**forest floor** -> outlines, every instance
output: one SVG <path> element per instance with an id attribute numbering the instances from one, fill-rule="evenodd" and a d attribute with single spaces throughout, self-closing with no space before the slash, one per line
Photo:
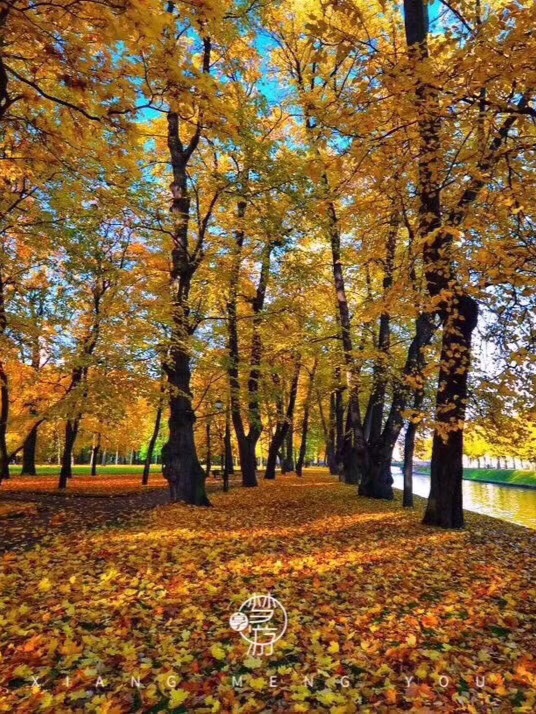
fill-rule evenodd
<path id="1" fill-rule="evenodd" d="M 64 491 L 57 490 L 57 477 L 52 475 L 19 477 L 15 476 L 0 485 L 0 553 L 23 550 L 36 544 L 44 544 L 60 533 L 78 533 L 85 530 L 91 531 L 103 527 L 120 527 L 128 521 L 135 519 L 144 511 L 168 503 L 167 484 L 160 474 L 152 476 L 148 486 L 141 486 L 141 475 L 87 476 L 75 476 Z"/>
<path id="2" fill-rule="evenodd" d="M 467 530 L 446 532 L 421 526 L 422 498 L 414 510 L 402 510 L 399 499 L 391 503 L 359 499 L 354 488 L 340 484 L 323 471 L 310 470 L 303 479 L 282 476 L 253 490 L 234 486 L 226 495 L 218 482 L 210 484 L 211 510 L 172 504 L 139 512 L 143 498 L 166 499 L 163 489 L 111 499 L 83 496 L 62 498 L 41 494 L 68 509 L 88 504 L 89 513 L 98 503 L 125 504 L 124 519 L 103 528 L 106 518 L 82 519 L 74 530 L 67 524 L 72 510 L 39 545 L 3 555 L 0 579 L 0 712 L 95 712 L 101 714 L 160 711 L 213 713 L 368 712 L 534 712 L 536 705 L 536 638 L 534 614 L 536 595 L 536 557 L 533 531 L 475 514 L 467 514 Z M 229 618 L 252 595 L 269 593 L 278 600 L 288 613 L 288 626 L 271 653 L 248 653 L 248 644 L 230 627 Z"/>

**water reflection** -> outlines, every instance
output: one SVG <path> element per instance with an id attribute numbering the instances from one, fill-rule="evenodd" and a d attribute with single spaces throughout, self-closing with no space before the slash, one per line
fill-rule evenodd
<path id="1" fill-rule="evenodd" d="M 490 484 L 468 481 L 463 481 L 464 506 L 465 509 L 494 517 L 536 529 L 536 490 L 505 486 L 498 484 Z M 413 491 L 417 495 L 425 497 L 429 496 L 430 482 L 429 477 L 415 474 Z M 403 485 L 401 472 L 398 467 L 393 467 L 394 488 L 402 489 Z"/>

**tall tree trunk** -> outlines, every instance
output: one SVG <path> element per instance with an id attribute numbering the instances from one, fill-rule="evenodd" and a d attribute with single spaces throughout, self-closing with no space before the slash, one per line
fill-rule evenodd
<path id="1" fill-rule="evenodd" d="M 320 187 L 322 199 L 326 206 L 327 218 L 327 232 L 331 250 L 333 280 L 337 305 L 337 313 L 344 359 L 348 392 L 348 415 L 347 419 L 348 431 L 345 440 L 346 452 L 341 462 L 343 470 L 349 469 L 348 473 L 342 474 L 344 480 L 351 479 L 355 469 L 354 459 L 359 459 L 366 463 L 367 455 L 367 447 L 364 435 L 359 403 L 360 369 L 356 362 L 352 341 L 350 312 L 346 292 L 342 261 L 340 228 L 336 205 L 332 192 L 327 171 L 325 169 L 321 174 Z M 311 145 L 319 160 L 323 161 L 320 149 L 316 142 L 313 122 L 306 107 L 304 108 L 305 127 L 310 137 Z M 308 93 L 303 81 L 303 75 L 301 71 L 300 60 L 296 60 L 297 64 L 298 90 L 302 93 Z"/>
<path id="2" fill-rule="evenodd" d="M 258 485 L 256 473 L 256 445 L 260 436 L 262 428 L 259 414 L 253 415 L 250 410 L 250 427 L 247 433 L 242 414 L 240 374 L 240 359 L 237 312 L 238 306 L 238 295 L 242 249 L 244 243 L 245 233 L 243 229 L 239 229 L 234 232 L 235 247 L 230 277 L 229 294 L 226 307 L 227 313 L 228 341 L 228 352 L 229 356 L 228 371 L 230 390 L 231 414 L 237 440 L 242 476 L 242 485 L 246 487 L 254 487 Z M 242 199 L 238 201 L 237 212 L 238 221 L 243 221 L 247 206 L 246 200 Z"/>
<path id="3" fill-rule="evenodd" d="M 205 474 L 198 459 L 194 437 L 195 414 L 192 408 L 192 395 L 190 389 L 191 374 L 190 369 L 190 358 L 183 345 L 174 343 L 170 351 L 170 359 L 165 368 L 170 388 L 170 398 L 169 437 L 162 450 L 163 466 L 163 473 L 169 484 L 171 502 L 182 501 L 191 505 L 204 506 L 210 505 L 205 488 Z"/>
<path id="4" fill-rule="evenodd" d="M 231 425 L 231 416 L 229 404 L 226 410 L 226 417 L 224 437 L 224 472 L 228 475 L 234 474 L 234 469 L 232 448 Z"/>
<path id="5" fill-rule="evenodd" d="M 478 311 L 476 301 L 467 296 L 462 296 L 455 301 L 455 312 L 450 315 L 444 327 L 436 406 L 436 421 L 438 425 L 434 433 L 431 466 L 431 488 L 423 523 L 448 528 L 460 528 L 464 526 L 462 489 L 463 471 L 463 428 L 465 417 L 472 334 L 477 325 Z"/>
<path id="6" fill-rule="evenodd" d="M 75 393 L 75 400 L 77 400 L 74 406 L 75 410 L 75 416 L 67 419 L 65 427 L 65 432 L 58 488 L 63 489 L 67 488 L 68 479 L 72 478 L 72 467 L 74 448 L 76 441 L 82 416 L 82 411 L 81 407 L 87 396 L 87 387 L 86 383 L 89 366 L 85 365 L 83 366 L 77 366 L 73 369 L 69 391 Z M 84 342 L 84 356 L 87 357 L 91 355 L 95 342 L 92 342 L 92 347 L 87 351 L 88 338 Z M 81 396 L 76 394 L 80 389 L 82 393 Z M 97 333 L 92 329 L 89 334 Z"/>
<path id="7" fill-rule="evenodd" d="M 24 442 L 23 447 L 23 455 L 21 475 L 36 475 L 36 453 L 38 429 L 43 420 L 38 418 L 38 409 L 35 402 L 30 401 L 29 405 L 29 413 L 32 418 L 36 420 Z M 39 337 L 35 335 L 32 341 L 32 354 L 31 365 L 37 375 L 41 366 L 41 357 Z M 43 300 L 38 299 L 34 301 L 30 300 L 30 305 L 32 310 L 32 314 L 36 321 L 40 321 L 44 315 L 44 307 Z"/>
<path id="8" fill-rule="evenodd" d="M 206 462 L 205 473 L 207 478 L 210 478 L 211 468 L 212 455 L 211 432 L 211 419 L 208 417 L 206 425 Z"/>
<path id="9" fill-rule="evenodd" d="M 440 373 L 436 401 L 436 427 L 434 431 L 431 470 L 431 491 L 424 519 L 425 524 L 449 528 L 463 528 L 462 486 L 463 464 L 463 437 L 472 334 L 478 321 L 478 304 L 458 282 L 450 256 L 452 241 L 452 228 L 458 228 L 483 187 L 487 175 L 498 159 L 499 151 L 516 119 L 515 114 L 506 119 L 479 163 L 475 175 L 467 182 L 458 203 L 443 222 L 441 209 L 439 153 L 440 149 L 440 112 L 437 91 L 434 85 L 423 80 L 425 73 L 422 66 L 428 62 L 428 6 L 421 0 L 404 0 L 406 38 L 410 60 L 414 67 L 421 148 L 419 166 L 419 181 L 420 211 L 419 232 L 424 244 L 423 257 L 428 292 L 436 301 L 443 326 Z M 522 96 L 520 104 L 527 99 Z"/>
<path id="10" fill-rule="evenodd" d="M 294 435 L 293 420 L 289 425 L 284 443 L 284 454 L 281 463 L 281 473 L 284 474 L 294 472 Z"/>
<path id="11" fill-rule="evenodd" d="M 41 422 L 37 422 L 30 431 L 24 442 L 22 453 L 22 466 L 21 475 L 27 475 L 36 476 L 36 458 L 37 436 L 39 427 Z"/>
<path id="12" fill-rule="evenodd" d="M 234 469 L 232 448 L 231 425 L 231 417 L 230 404 L 227 404 L 226 417 L 223 444 L 223 469 L 222 473 L 223 483 L 223 488 L 224 492 L 229 492 L 229 483 L 230 475 L 234 473 Z"/>
<path id="13" fill-rule="evenodd" d="M 91 454 L 91 472 L 90 470 L 91 476 L 97 476 L 97 468 L 98 460 L 100 452 L 101 444 L 101 432 L 98 432 L 94 437 Z"/>
<path id="14" fill-rule="evenodd" d="M 329 470 L 331 475 L 339 475 L 339 472 L 336 453 L 336 426 L 335 422 L 336 418 L 335 393 L 333 390 L 330 394 L 329 403 L 329 424 L 327 432 L 326 445 L 326 457 Z"/>
<path id="15" fill-rule="evenodd" d="M 415 446 L 415 440 L 418 426 L 418 422 L 424 399 L 425 393 L 424 389 L 425 383 L 423 372 L 425 365 L 424 349 L 420 348 L 417 360 L 413 375 L 414 379 L 417 383 L 414 393 L 412 414 L 409 419 L 404 439 L 404 446 L 403 465 L 402 469 L 403 475 L 403 507 L 413 507 L 413 465 Z"/>
<path id="16" fill-rule="evenodd" d="M 414 506 L 413 491 L 413 468 L 415 445 L 415 441 L 417 426 L 416 422 L 409 420 L 404 439 L 404 448 L 402 472 L 403 474 L 403 506 L 410 508 Z"/>
<path id="17" fill-rule="evenodd" d="M 68 419 L 66 423 L 65 430 L 64 448 L 63 449 L 60 475 L 58 488 L 64 489 L 67 487 L 68 479 L 72 477 L 72 465 L 74 448 L 78 433 L 80 421 L 78 417 L 73 419 Z"/>
<path id="18" fill-rule="evenodd" d="M 307 451 L 307 441 L 308 435 L 310 410 L 316 372 L 318 365 L 318 358 L 315 358 L 309 377 L 309 381 L 303 407 L 303 418 L 301 432 L 301 440 L 299 453 L 296 468 L 297 475 L 301 477 L 303 474 L 303 468 Z"/>
<path id="19" fill-rule="evenodd" d="M 256 445 L 255 441 L 249 438 L 239 438 L 237 433 L 238 452 L 240 463 L 240 467 L 242 475 L 242 485 L 245 487 L 253 487 L 257 485 L 257 478 L 256 474 L 257 470 Z"/>
<path id="20" fill-rule="evenodd" d="M 373 369 L 373 383 L 364 423 L 364 432 L 369 448 L 368 468 L 364 467 L 359 489 L 360 495 L 391 500 L 394 496 L 392 485 L 393 481 L 390 468 L 392 452 L 384 438 L 383 429 L 387 381 L 387 365 L 390 349 L 390 313 L 385 307 L 380 316 L 377 346 L 378 352 Z M 397 210 L 393 210 L 386 242 L 384 263 L 383 290 L 384 304 L 388 301 L 394 278 L 396 242 L 400 218 Z"/>
<path id="21" fill-rule="evenodd" d="M 278 433 L 276 431 L 273 436 L 269 446 L 265 470 L 264 478 L 268 480 L 274 480 L 276 476 L 277 457 L 279 451 L 280 441 Z"/>
<path id="22" fill-rule="evenodd" d="M 171 344 L 164 367 L 169 387 L 169 438 L 162 451 L 163 473 L 169 484 L 171 502 L 180 501 L 199 506 L 210 505 L 205 488 L 205 475 L 198 458 L 194 437 L 195 414 L 192 407 L 190 346 L 195 324 L 191 322 L 189 301 L 192 279 L 202 259 L 202 241 L 204 234 L 200 234 L 196 248 L 190 250 L 189 241 L 190 200 L 187 170 L 189 159 L 197 147 L 201 132 L 200 120 L 188 145 L 184 146 L 181 139 L 179 114 L 171 110 L 167 115 L 168 130 L 167 137 L 173 173 L 173 181 L 171 185 L 172 201 L 171 213 L 174 219 L 173 244 L 171 255 L 171 275 L 173 298 Z M 203 73 L 209 73 L 211 42 L 206 36 L 203 40 L 204 49 L 203 60 Z"/>
<path id="23" fill-rule="evenodd" d="M 0 481 L 10 478 L 9 467 L 9 457 L 7 447 L 7 431 L 9 412 L 9 386 L 8 377 L 2 362 L 0 360 Z"/>
<path id="24" fill-rule="evenodd" d="M 343 432 L 342 445 L 339 451 L 341 463 L 339 472 L 344 483 L 352 485 L 358 485 L 364 481 L 363 475 L 367 468 L 368 461 L 367 457 L 368 453 L 367 449 L 363 451 L 358 450 L 355 439 L 355 429 L 353 428 L 352 413 L 350 402 L 358 397 L 354 393 L 350 398 L 346 414 L 346 425 Z"/>
<path id="25" fill-rule="evenodd" d="M 328 417 L 329 422 L 326 421 L 323 404 L 322 403 L 322 397 L 319 390 L 317 388 L 316 394 L 325 443 L 325 451 L 324 453 L 325 461 L 332 475 L 336 474 L 334 462 L 334 440 L 335 442 L 334 419 L 333 396 L 334 395 L 330 394 L 330 405 Z"/>
<path id="26" fill-rule="evenodd" d="M 424 367 L 424 349 L 430 342 L 437 328 L 430 313 L 423 313 L 416 319 L 415 333 L 408 349 L 406 360 L 402 374 L 395 384 L 394 391 L 388 416 L 380 437 L 370 449 L 371 459 L 370 467 L 376 470 L 372 483 L 376 483 L 388 488 L 392 488 L 391 464 L 393 451 L 404 423 L 403 413 L 407 408 L 411 397 L 417 398 L 423 388 L 422 371 Z M 415 382 L 422 385 L 415 389 Z"/>
<path id="27" fill-rule="evenodd" d="M 289 394 L 289 399 L 286 411 L 282 419 L 279 419 L 269 447 L 268 455 L 264 478 L 270 480 L 275 480 L 277 456 L 280 451 L 287 436 L 289 428 L 293 418 L 297 394 L 299 377 L 301 366 L 301 358 L 297 356 Z"/>
<path id="28" fill-rule="evenodd" d="M 237 441 L 242 475 L 242 484 L 245 488 L 258 486 L 257 470 L 256 447 L 263 429 L 261 415 L 259 393 L 263 347 L 260 331 L 263 311 L 270 270 L 272 243 L 266 242 L 261 257 L 261 268 L 255 296 L 251 301 L 251 305 L 253 313 L 247 394 L 247 432 L 242 414 L 240 372 L 241 359 L 239 345 L 237 310 L 241 260 L 245 231 L 241 227 L 234 232 L 235 248 L 229 283 L 229 294 L 226 306 L 228 335 L 228 373 L 230 392 L 231 417 Z M 246 213 L 247 203 L 242 198 L 237 204 L 237 218 L 242 224 Z"/>
<path id="29" fill-rule="evenodd" d="M 383 294 L 384 308 L 380 316 L 377 344 L 378 353 L 374 362 L 371 393 L 364 422 L 365 438 L 373 445 L 381 436 L 385 406 L 387 379 L 387 363 L 389 355 L 391 339 L 390 334 L 390 315 L 389 310 L 385 308 L 385 304 L 389 299 L 389 294 L 392 288 L 394 277 L 396 241 L 399 224 L 399 216 L 397 211 L 393 209 L 385 249 L 385 257 L 383 261 Z"/>
<path id="30" fill-rule="evenodd" d="M 296 464 L 296 473 L 299 477 L 303 476 L 303 471 L 307 450 L 308 429 L 309 423 L 309 414 L 310 406 L 306 405 L 303 418 L 301 433 L 301 440 L 297 463 Z"/>
<path id="31" fill-rule="evenodd" d="M 147 485 L 149 481 L 150 471 L 155 448 L 160 431 L 161 422 L 163 411 L 163 403 L 161 398 L 158 403 L 154 425 L 153 431 L 149 442 L 143 470 L 142 481 L 142 485 Z"/>
<path id="32" fill-rule="evenodd" d="M 93 308 L 92 323 L 81 344 L 80 362 L 72 370 L 71 379 L 68 391 L 74 399 L 73 411 L 74 415 L 67 419 L 65 431 L 65 438 L 58 488 L 62 489 L 66 488 L 68 479 L 72 476 L 72 461 L 74 447 L 83 415 L 84 405 L 88 396 L 88 377 L 91 359 L 98 342 L 100 334 L 101 316 L 101 303 L 106 291 L 110 288 L 112 283 L 103 276 L 99 276 L 92 288 L 93 300 Z"/>
<path id="33" fill-rule="evenodd" d="M 336 387 L 333 395 L 334 401 L 334 417 L 335 429 L 334 452 L 334 463 L 335 473 L 343 478 L 345 471 L 343 461 L 345 450 L 345 444 L 344 407 L 343 396 L 344 388 L 341 382 L 341 371 L 340 367 L 335 367 L 335 373 Z M 351 437 L 351 423 L 348 424 L 350 439 Z"/>
<path id="34" fill-rule="evenodd" d="M 367 462 L 367 446 L 364 436 L 359 401 L 359 370 L 355 361 L 351 331 L 351 322 L 342 265 L 340 233 L 337 213 L 333 201 L 329 201 L 327 208 L 332 259 L 332 270 L 337 302 L 342 345 L 347 375 L 348 395 L 348 406 L 346 430 L 344 441 L 344 454 L 341 460 L 343 473 L 343 480 L 348 483 L 355 483 L 356 460 Z M 329 181 L 326 173 L 322 178 L 324 189 L 329 194 Z"/>
<path id="35" fill-rule="evenodd" d="M 3 362 L 0 358 L 0 481 L 10 478 L 9 469 L 9 459 L 7 447 L 7 434 L 9 414 L 9 385 L 8 376 Z M 5 307 L 4 286 L 4 282 L 1 270 L 0 271 L 0 340 L 2 339 L 7 327 L 7 315 Z"/>

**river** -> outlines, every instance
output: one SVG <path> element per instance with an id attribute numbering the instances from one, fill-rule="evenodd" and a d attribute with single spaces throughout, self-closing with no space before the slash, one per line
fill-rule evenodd
<path id="1" fill-rule="evenodd" d="M 499 484 L 492 484 L 463 480 L 463 497 L 465 509 L 536 529 L 536 489 L 507 486 Z M 415 474 L 413 480 L 413 492 L 417 495 L 427 498 L 430 490 L 430 480 L 428 476 Z M 402 489 L 403 485 L 401 470 L 394 466 L 392 470 L 395 488 Z"/>

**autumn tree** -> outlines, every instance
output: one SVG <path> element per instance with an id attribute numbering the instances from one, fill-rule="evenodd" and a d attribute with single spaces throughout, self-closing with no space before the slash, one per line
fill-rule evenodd
<path id="1" fill-rule="evenodd" d="M 0 11 L 0 112 L 3 191 L 0 208 L 2 251 L 0 263 L 0 340 L 8 327 L 7 303 L 18 290 L 25 274 L 22 270 L 15 279 L 10 263 L 14 255 L 23 254 L 26 263 L 39 263 L 38 231 L 35 226 L 42 226 L 43 217 L 38 215 L 39 191 L 57 176 L 80 151 L 80 141 L 90 125 L 115 116 L 120 124 L 122 108 L 116 113 L 115 91 L 110 88 L 110 66 L 121 66 L 121 52 L 114 52 L 118 18 L 124 8 L 120 2 L 106 7 L 82 0 L 75 3 L 60 1 L 43 6 L 22 3 L 14 0 L 2 4 Z M 0 361 L 0 479 L 8 475 L 8 455 L 6 437 L 9 415 L 9 380 L 2 354 Z M 131 88 L 124 85 L 122 98 L 127 104 L 132 95 Z"/>
<path id="2" fill-rule="evenodd" d="M 457 71 L 454 78 L 451 68 L 449 78 L 456 88 L 447 103 L 455 115 L 460 104 L 471 106 L 473 149 L 463 173 L 463 182 L 454 198 L 451 185 L 446 201 L 442 184 L 443 156 L 446 149 L 442 133 L 446 85 L 435 81 L 438 65 L 447 50 L 440 41 L 429 43 L 428 8 L 424 2 L 408 0 L 404 4 L 409 71 L 414 83 L 414 106 L 418 120 L 420 148 L 419 169 L 420 216 L 418 229 L 423 248 L 423 260 L 427 286 L 443 328 L 431 470 L 431 491 L 424 523 L 453 528 L 463 527 L 462 492 L 463 429 L 465 420 L 472 335 L 477 325 L 478 305 L 474 290 L 455 261 L 455 239 L 461 238 L 464 230 L 479 231 L 470 225 L 472 211 L 494 172 L 500 169 L 507 145 L 517 141 L 515 129 L 521 120 L 532 112 L 530 105 L 531 78 L 525 74 L 527 69 L 525 37 L 522 29 L 534 12 L 534 8 L 520 7 L 512 16 L 510 8 L 498 12 L 510 29 L 503 34 L 498 30 L 494 14 L 484 21 L 478 6 L 469 22 L 462 17 L 461 27 L 452 26 L 449 35 L 458 42 L 460 48 L 450 61 Z M 486 46 L 496 46 L 500 53 L 516 56 L 516 80 L 509 84 L 507 72 L 497 81 L 497 67 L 486 54 Z M 485 70 L 458 89 L 456 79 L 467 76 L 461 68 L 479 57 Z"/>

